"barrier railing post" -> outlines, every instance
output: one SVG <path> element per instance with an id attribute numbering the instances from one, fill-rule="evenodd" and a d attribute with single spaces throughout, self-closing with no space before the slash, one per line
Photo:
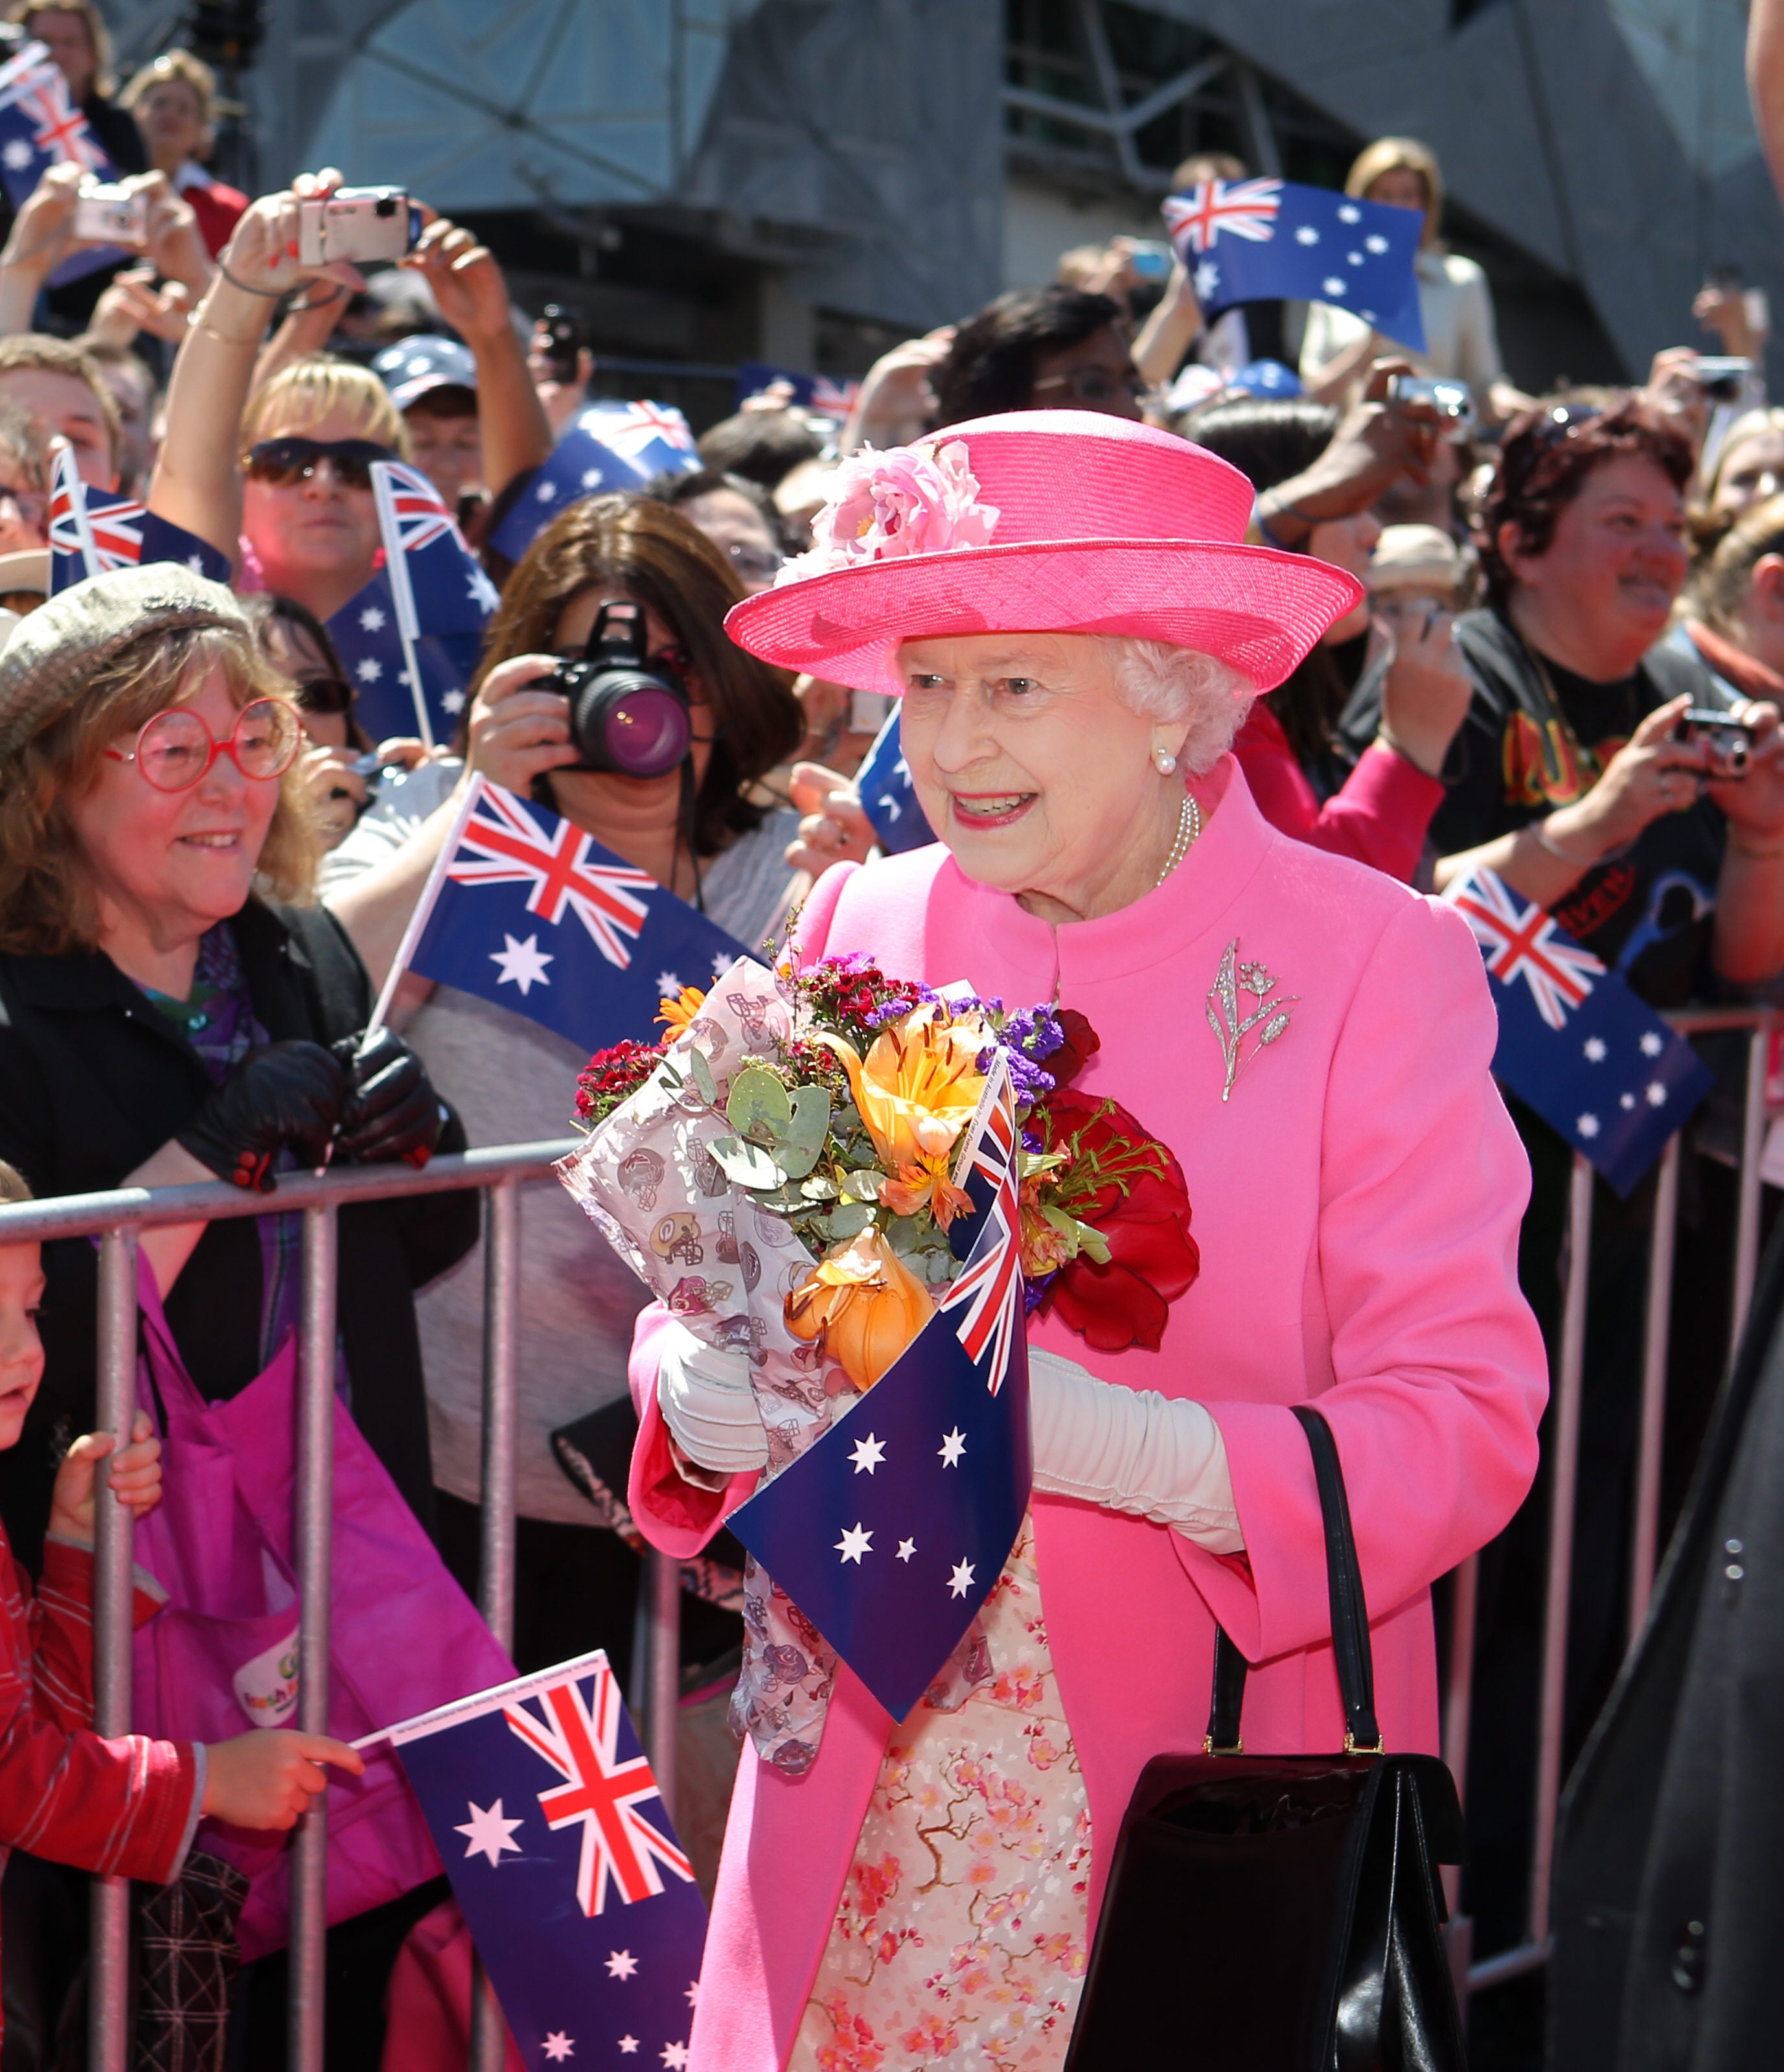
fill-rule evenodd
<path id="1" fill-rule="evenodd" d="M 1539 1949 L 1547 1944 L 1555 1830 L 1560 1786 L 1564 1726 L 1569 1610 L 1592 1225 L 1593 1168 L 1582 1155 L 1575 1153 L 1570 1184 L 1568 1264 L 1558 1380 L 1553 1401 L 1550 1536 L 1542 1663 L 1534 1846 L 1529 1908 L 1530 1943 Z"/>
<path id="2" fill-rule="evenodd" d="M 304 1208 L 294 1511 L 296 1565 L 301 1594 L 298 1723 L 300 1731 L 325 1735 L 328 1730 L 333 1447 L 336 1362 L 337 1223 L 332 1199 Z M 323 2072 L 327 1885 L 327 1794 L 316 1796 L 298 1822 L 290 1848 L 288 2072 Z"/>
<path id="3" fill-rule="evenodd" d="M 1745 1326 L 1756 1279 L 1760 1245 L 1761 1166 L 1766 1127 L 1765 1092 L 1772 1016 L 1764 1015 L 1749 1036 L 1742 1124 L 1737 1234 L 1729 1357 L 1732 1360 Z"/>
<path id="4" fill-rule="evenodd" d="M 1454 1780 L 1458 1801 L 1465 1804 L 1473 1678 L 1478 1604 L 1479 1556 L 1474 1554 L 1460 1564 L 1453 1575 L 1449 1663 L 1442 1724 L 1442 1757 Z M 1461 1912 L 1461 1867 L 1446 1864 L 1441 1872 L 1449 1917 L 1445 1935 L 1458 1997 L 1465 2001 L 1472 1942 L 1472 1920 Z"/>
<path id="5" fill-rule="evenodd" d="M 109 1739 L 130 1732 L 134 1514 L 102 1489 L 96 1502 L 93 1608 L 95 1731 Z M 101 1239 L 98 1277 L 97 1429 L 114 1434 L 120 1446 L 127 1442 L 136 1401 L 138 1235 L 134 1226 L 106 1229 Z M 125 2072 L 128 2060 L 130 1899 L 129 1879 L 120 1877 L 95 1878 L 92 1885 L 88 2062 L 90 2072 Z"/>
<path id="6" fill-rule="evenodd" d="M 486 1190 L 483 1383 L 479 1608 L 504 1649 L 512 1651 L 516 1536 L 516 1407 L 519 1303 L 519 1181 L 512 1175 Z M 479 1959 L 475 1964 L 470 2072 L 502 2072 L 508 2032 L 501 2008 Z"/>
<path id="7" fill-rule="evenodd" d="M 676 1557 L 652 1548 L 646 1565 L 644 1585 L 649 1594 L 649 1696 L 647 1711 L 648 1755 L 666 1812 L 672 1823 L 676 1813 L 676 1733 L 680 1693 L 680 1564 Z"/>
<path id="8" fill-rule="evenodd" d="M 1650 1259 L 1632 1548 L 1628 1636 L 1633 1647 L 1645 1621 L 1656 1568 L 1672 1287 L 1675 1248 L 1681 1139 L 1676 1133 L 1666 1145 L 1658 1171 Z"/>

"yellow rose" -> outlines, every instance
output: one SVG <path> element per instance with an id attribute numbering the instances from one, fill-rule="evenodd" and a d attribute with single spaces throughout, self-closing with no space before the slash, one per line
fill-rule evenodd
<path id="1" fill-rule="evenodd" d="M 926 1325 L 933 1310 L 928 1293 L 874 1227 L 870 1227 L 846 1243 L 832 1248 L 804 1284 L 787 1297 L 783 1311 L 789 1331 L 804 1342 L 819 1340 L 858 1391 L 865 1392 L 881 1379 Z"/>
<path id="2" fill-rule="evenodd" d="M 895 1174 L 900 1167 L 921 1168 L 923 1161 L 940 1158 L 950 1152 L 975 1112 L 986 1080 L 976 1062 L 992 1039 L 977 1015 L 955 1021 L 944 1005 L 925 1004 L 887 1026 L 875 1039 L 865 1060 L 841 1038 L 824 1038 L 845 1063 L 857 1108 L 886 1167 Z"/>

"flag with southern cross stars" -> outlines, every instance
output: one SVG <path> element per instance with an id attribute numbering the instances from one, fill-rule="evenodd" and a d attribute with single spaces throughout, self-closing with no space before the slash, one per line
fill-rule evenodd
<path id="1" fill-rule="evenodd" d="M 72 447 L 60 439 L 55 445 L 48 532 L 52 595 L 85 578 L 122 567 L 160 562 L 177 562 L 210 579 L 228 586 L 232 574 L 228 557 L 206 541 L 146 510 L 142 502 L 94 489 L 79 477 Z"/>
<path id="2" fill-rule="evenodd" d="M 898 854 L 931 844 L 936 839 L 917 798 L 902 748 L 898 709 L 895 705 L 857 772 L 855 783 L 862 806 L 882 849 L 888 854 Z"/>
<path id="3" fill-rule="evenodd" d="M 113 184 L 122 177 L 78 109 L 70 101 L 64 77 L 43 42 L 31 40 L 0 69 L 0 184 L 15 212 L 23 207 L 46 171 L 56 163 L 73 162 L 98 183 Z M 50 277 L 51 286 L 60 286 L 129 256 L 119 246 L 105 245 L 79 250 L 60 263 Z"/>
<path id="4" fill-rule="evenodd" d="M 685 2067 L 707 1924 L 706 1910 L 604 1653 L 597 1652 L 440 1708 L 388 1730 L 423 1811 L 469 1929 L 525 2065 L 607 2068 L 627 2058 L 654 2069 Z"/>
<path id="5" fill-rule="evenodd" d="M 368 584 L 331 618 L 328 628 L 356 695 L 356 716 L 373 738 L 418 734 L 430 743 L 451 741 L 466 702 L 466 688 L 478 658 L 487 622 L 499 602 L 499 594 L 467 545 L 453 516 L 428 478 L 402 462 L 374 462 L 370 471 L 384 561 Z"/>
<path id="6" fill-rule="evenodd" d="M 1414 269 L 1424 226 L 1422 212 L 1352 199 L 1342 193 L 1271 178 L 1211 181 L 1165 199 L 1161 209 L 1176 253 L 1190 276 L 1198 300 L 1209 318 L 1231 304 L 1280 298 L 1318 300 L 1346 310 L 1384 335 L 1422 354 L 1425 342 Z"/>
<path id="7" fill-rule="evenodd" d="M 747 951 L 719 927 L 566 820 L 477 775 L 469 785 L 456 828 L 442 847 L 397 964 L 523 1015 L 592 1052 L 625 1039 L 653 1042 L 660 1001 L 689 984 L 705 987 Z"/>
<path id="8" fill-rule="evenodd" d="M 695 471 L 701 466 L 693 434 L 679 409 L 649 401 L 623 402 L 604 401 L 590 404 L 565 428 L 552 454 L 526 483 L 489 540 L 493 549 L 517 563 L 540 530 L 570 506 L 596 493 L 637 488 L 660 474 Z"/>
<path id="9" fill-rule="evenodd" d="M 957 1156 L 954 1179 L 976 1196 L 971 1255 L 922 1331 L 886 1375 L 807 1449 L 726 1520 L 731 1530 L 895 1720 L 904 1719 L 947 1662 L 996 1581 L 1020 1528 L 1031 1486 L 1026 1341 L 1017 1233 L 1017 1133 L 1009 1068 L 1001 1056 Z"/>
<path id="10" fill-rule="evenodd" d="M 1478 867 L 1449 886 L 1444 896 L 1467 920 L 1483 951 L 1498 1018 L 1498 1037 L 1492 1065 L 1494 1074 L 1586 1157 L 1622 1196 L 1628 1196 L 1711 1089 L 1714 1077 L 1687 1042 L 1645 1005 L 1622 978 L 1566 934 L 1539 906 L 1524 901 L 1490 870 Z"/>

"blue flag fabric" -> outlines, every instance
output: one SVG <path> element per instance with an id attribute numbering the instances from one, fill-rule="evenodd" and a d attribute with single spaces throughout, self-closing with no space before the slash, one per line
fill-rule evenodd
<path id="1" fill-rule="evenodd" d="M 899 709 L 894 706 L 858 769 L 855 781 L 862 806 L 882 850 L 890 856 L 927 845 L 936 839 L 915 794 L 901 746 Z"/>
<path id="2" fill-rule="evenodd" d="M 53 595 L 88 578 L 121 567 L 159 562 L 178 562 L 212 580 L 228 585 L 232 574 L 229 558 L 209 543 L 147 511 L 142 502 L 100 491 L 85 483 L 79 475 L 72 447 L 60 441 L 55 451 L 48 537 L 51 552 L 51 592 Z"/>
<path id="3" fill-rule="evenodd" d="M 1632 1192 L 1713 1085 L 1713 1075 L 1683 1038 L 1673 1032 L 1621 978 L 1567 935 L 1535 904 L 1527 904 L 1490 870 L 1478 867 L 1449 887 L 1445 896 L 1468 921 L 1485 956 L 1500 1025 L 1493 1073 L 1587 1158 L 1622 1197 Z"/>
<path id="4" fill-rule="evenodd" d="M 417 973 L 514 1010 L 591 1052 L 623 1040 L 654 1041 L 660 1001 L 686 984 L 705 986 L 747 951 L 722 929 L 563 818 L 479 777 L 468 791 L 458 834 L 446 843 L 417 917 L 421 924 L 406 964 Z"/>
<path id="5" fill-rule="evenodd" d="M 1426 347 L 1414 269 L 1424 224 L 1421 212 L 1350 199 L 1342 193 L 1267 177 L 1235 182 L 1211 181 L 1166 199 L 1161 208 L 1174 249 L 1192 278 L 1198 300 L 1209 317 L 1236 302 L 1286 298 L 1323 301 L 1348 310 L 1377 331 L 1420 353 Z"/>
<path id="6" fill-rule="evenodd" d="M 587 406 L 569 424 L 549 458 L 534 474 L 490 539 L 491 547 L 512 561 L 519 561 L 537 533 L 565 509 L 590 495 L 638 487 L 660 474 L 695 471 L 700 465 L 693 434 L 680 410 L 650 401 L 600 401 Z"/>
<path id="7" fill-rule="evenodd" d="M 793 405 L 841 420 L 846 419 L 860 392 L 860 380 L 800 372 L 755 360 L 746 360 L 738 366 L 734 401 L 735 408 L 782 382 L 791 388 Z"/>
<path id="8" fill-rule="evenodd" d="M 684 2068 L 707 1923 L 706 1910 L 604 1654 L 598 1652 L 405 1723 L 391 1733 L 451 1881 L 454 1893 L 526 2066 L 608 2066 L 634 2057 L 641 2066 Z"/>
<path id="9" fill-rule="evenodd" d="M 55 163 L 75 162 L 97 182 L 114 184 L 122 177 L 92 131 L 84 115 L 70 101 L 65 80 L 43 43 L 33 40 L 0 68 L 0 183 L 15 212 L 31 197 L 43 173 Z M 76 252 L 59 264 L 50 276 L 50 286 L 59 286 L 131 256 L 121 248 L 107 245 Z"/>
<path id="10" fill-rule="evenodd" d="M 905 1718 L 947 1660 L 996 1581 L 1021 1527 L 1031 1486 L 1027 1353 L 1017 1239 L 1014 1107 L 1007 1066 L 1000 1065 L 964 1141 L 955 1178 L 976 1194 L 982 1181 L 989 1207 L 975 1212 L 972 1256 L 922 1331 L 886 1375 L 808 1449 L 729 1518 L 730 1528 L 895 1720 Z"/>
<path id="11" fill-rule="evenodd" d="M 368 583 L 331 618 L 328 629 L 356 693 L 358 717 L 374 739 L 418 734 L 430 742 L 450 741 L 465 703 L 465 689 L 476 663 L 487 623 L 499 602 L 499 594 L 467 545 L 451 513 L 428 479 L 405 463 L 375 462 L 371 474 L 385 562 Z M 405 650 L 413 654 L 421 696 L 412 681 Z"/>

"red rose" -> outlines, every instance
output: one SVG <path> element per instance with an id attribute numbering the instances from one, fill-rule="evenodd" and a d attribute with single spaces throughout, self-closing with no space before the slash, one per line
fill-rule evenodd
<path id="1" fill-rule="evenodd" d="M 1059 1009 L 1054 1017 L 1064 1038 L 1064 1046 L 1046 1059 L 1042 1067 L 1053 1079 L 1057 1088 L 1063 1090 L 1078 1077 L 1092 1055 L 1100 1049 L 1100 1041 L 1087 1018 L 1077 1009 Z"/>
<path id="2" fill-rule="evenodd" d="M 1117 1104 L 1063 1092 L 1047 1099 L 1053 1144 L 1061 1147 L 1075 1135 L 1084 1149 L 1116 1151 L 1124 1145 L 1153 1145 L 1163 1171 L 1140 1174 L 1124 1190 L 1112 1184 L 1073 1204 L 1075 1213 L 1102 1235 L 1111 1256 L 1106 1265 L 1081 1254 L 1059 1270 L 1047 1288 L 1039 1307 L 1051 1309 L 1099 1351 L 1118 1351 L 1136 1345 L 1157 1350 L 1171 1304 L 1190 1288 L 1199 1273 L 1199 1250 L 1190 1233 L 1191 1212 L 1184 1178 L 1177 1160 Z"/>

